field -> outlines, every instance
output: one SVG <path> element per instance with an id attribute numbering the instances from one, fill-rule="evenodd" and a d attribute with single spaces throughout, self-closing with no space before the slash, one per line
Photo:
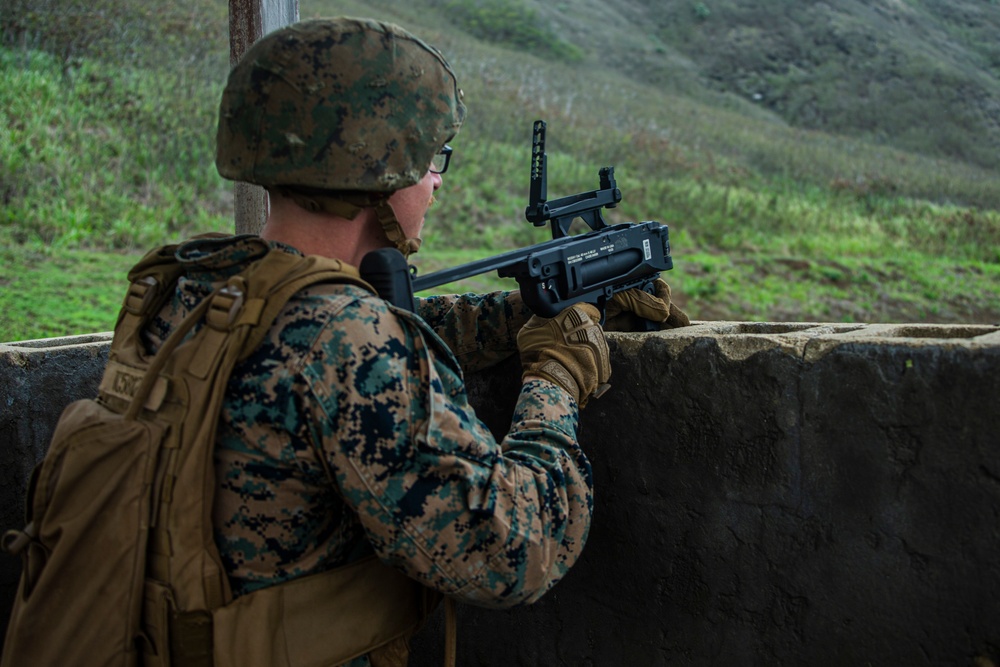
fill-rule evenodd
<path id="1" fill-rule="evenodd" d="M 675 268 L 666 278 L 691 318 L 772 321 L 938 322 L 998 323 L 1000 314 L 1000 173 L 988 165 L 792 126 L 762 110 L 634 80 L 588 64 L 588 54 L 549 38 L 556 51 L 537 53 L 477 38 L 473 20 L 508 21 L 513 36 L 529 29 L 514 19 L 481 14 L 491 3 L 465 3 L 472 18 L 446 29 L 460 3 L 426 2 L 406 8 L 387 2 L 329 2 L 302 3 L 301 15 L 374 13 L 405 24 L 442 48 L 458 69 L 470 111 L 469 121 L 453 144 L 456 152 L 437 205 L 431 210 L 417 266 L 425 273 L 545 239 L 545 232 L 524 221 L 532 121 L 541 117 L 549 123 L 549 198 L 596 188 L 598 168 L 614 164 L 624 203 L 606 214 L 611 222 L 655 219 L 670 225 Z M 108 330 L 113 325 L 124 287 L 124 272 L 148 247 L 202 231 L 232 229 L 232 188 L 213 171 L 214 116 L 226 71 L 225 4 L 181 2 L 153 9 L 105 0 L 95 3 L 52 2 L 30 11 L 16 4 L 4 18 L 0 65 L 0 340 L 15 340 Z M 511 286 L 490 275 L 450 288 L 480 290 Z M 62 12 L 59 30 L 37 17 L 46 11 Z M 59 31 L 76 25 L 72 40 Z"/>

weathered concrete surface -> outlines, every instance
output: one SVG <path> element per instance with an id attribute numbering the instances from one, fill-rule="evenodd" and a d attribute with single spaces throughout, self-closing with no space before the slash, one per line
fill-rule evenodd
<path id="1" fill-rule="evenodd" d="M 932 665 L 970 665 L 975 656 L 1000 657 L 1000 331 L 991 327 L 888 326 L 712 323 L 670 333 L 613 336 L 613 389 L 584 412 L 581 435 L 593 465 L 597 494 L 594 526 L 580 563 L 549 595 L 532 608 L 499 612 L 460 607 L 459 662 L 464 665 Z M 485 421 L 498 434 L 506 430 L 512 404 L 493 400 L 516 393 L 517 365 L 502 372 L 471 378 L 470 387 Z M 419 666 L 440 664 L 440 621 L 417 641 Z"/>
<path id="2" fill-rule="evenodd" d="M 533 607 L 499 612 L 459 607 L 459 665 L 970 664 L 976 656 L 1000 657 L 1000 328 L 983 326 L 764 324 L 714 322 L 672 332 L 610 335 L 614 370 L 612 391 L 584 411 L 581 437 L 592 461 L 597 489 L 595 523 L 581 562 L 547 597 Z M 40 358 L 0 349 L 0 436 L 4 443 L 4 508 L 22 502 L 17 481 L 43 446 L 62 404 L 92 392 L 100 373 L 89 364 L 107 352 L 98 342 L 97 352 L 45 351 Z M 470 392 L 483 420 L 500 436 L 507 430 L 520 371 L 515 361 L 469 379 Z M 415 667 L 442 662 L 439 616 L 415 642 Z M 61 377 L 55 388 L 31 389 L 35 377 Z"/>

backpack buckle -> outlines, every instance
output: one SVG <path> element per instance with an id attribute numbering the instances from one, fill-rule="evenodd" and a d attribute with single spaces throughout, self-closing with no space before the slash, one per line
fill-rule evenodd
<path id="1" fill-rule="evenodd" d="M 151 276 L 146 276 L 130 283 L 123 305 L 123 309 L 130 314 L 140 316 L 147 313 L 158 293 L 159 284 L 155 277 Z"/>
<path id="2" fill-rule="evenodd" d="M 206 321 L 208 325 L 217 330 L 222 331 L 228 330 L 236 320 L 245 302 L 245 286 L 242 280 L 237 277 L 230 280 L 228 284 L 222 288 L 213 296 L 206 315 Z"/>

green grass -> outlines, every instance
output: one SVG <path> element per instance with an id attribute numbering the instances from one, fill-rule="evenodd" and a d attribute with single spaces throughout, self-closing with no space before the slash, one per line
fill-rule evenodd
<path id="1" fill-rule="evenodd" d="M 980 262 L 961 262 L 944 258 L 932 258 L 919 253 L 904 253 L 885 258 L 840 257 L 808 260 L 798 256 L 757 255 L 750 257 L 701 253 L 688 256 L 667 276 L 680 298 L 679 302 L 694 319 L 725 319 L 753 321 L 865 322 L 869 323 L 922 322 L 1000 324 L 1000 265 Z"/>
<path id="2" fill-rule="evenodd" d="M 3 85 L 0 89 L 0 184 L 6 204 L 0 213 L 0 234 L 15 242 L 37 248 L 139 248 L 196 229 L 225 227 L 223 185 L 212 167 L 212 148 L 203 140 L 215 121 L 206 104 L 194 105 L 191 97 L 212 95 L 213 88 L 201 84 L 194 93 L 183 90 L 192 86 L 167 73 L 145 70 L 110 72 L 98 61 L 81 60 L 70 71 L 63 71 L 57 59 L 45 52 L 0 50 Z"/>
<path id="3" fill-rule="evenodd" d="M 11 341 L 108 331 L 113 328 L 127 285 L 126 272 L 139 259 L 139 255 L 79 250 L 62 250 L 47 252 L 31 251 L 22 246 L 7 246 L 0 249 L 0 341 Z"/>
<path id="4" fill-rule="evenodd" d="M 597 188 L 599 167 L 613 165 L 625 200 L 605 215 L 610 222 L 657 220 L 670 225 L 675 267 L 667 276 L 678 300 L 695 319 L 983 322 L 1000 322 L 1000 172 L 970 163 L 905 152 L 889 146 L 793 128 L 760 109 L 705 95 L 680 96 L 586 63 L 475 40 L 448 23 L 448 0 L 430 0 L 411 7 L 375 0 L 368 4 L 328 0 L 304 10 L 302 14 L 373 13 L 400 21 L 443 49 L 457 66 L 470 110 L 469 122 L 453 143 L 456 153 L 424 232 L 425 244 L 415 262 L 423 274 L 547 239 L 547 231 L 525 223 L 532 120 L 548 121 L 549 199 Z M 102 0 L 102 13 L 70 0 L 58 0 L 47 11 L 66 5 L 80 39 L 69 40 L 52 21 L 37 21 L 26 43 L 0 48 L 0 260 L 0 341 L 109 330 L 121 301 L 126 269 L 151 245 L 174 241 L 195 232 L 232 229 L 232 189 L 213 170 L 215 109 L 224 77 L 225 44 L 205 40 L 205 31 L 218 30 L 224 4 L 195 5 L 186 0 L 171 8 L 143 10 Z M 470 2 L 462 4 L 482 12 L 522 5 L 537 9 L 538 30 L 553 30 L 556 18 L 569 16 L 564 2 L 549 7 L 530 2 Z M 437 291 L 476 291 L 513 287 L 514 283 L 485 274 Z M 693 4 L 685 21 L 716 22 L 726 5 L 706 2 L 707 16 Z M 112 34 L 142 35 L 124 43 L 96 28 L 103 20 Z M 579 0 L 597 13 L 609 7 Z M 15 31 L 4 22 L 6 43 Z"/>

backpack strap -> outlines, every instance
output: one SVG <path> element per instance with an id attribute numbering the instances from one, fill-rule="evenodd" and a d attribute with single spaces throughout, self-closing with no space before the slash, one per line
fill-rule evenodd
<path id="1" fill-rule="evenodd" d="M 229 331 L 250 327 L 241 339 L 241 350 L 236 358 L 237 362 L 246 358 L 259 346 L 277 316 L 291 297 L 309 285 L 322 282 L 333 282 L 354 284 L 376 294 L 375 289 L 361 278 L 356 268 L 340 260 L 314 256 L 304 257 L 281 251 L 272 250 L 248 267 L 243 273 L 233 277 L 215 298 L 206 315 L 206 323 L 210 329 L 201 344 L 189 370 L 198 377 L 206 377 L 217 361 L 223 342 Z"/>
<path id="2" fill-rule="evenodd" d="M 267 328 L 256 327 L 248 341 L 239 360 L 246 358 L 261 342 L 269 327 L 285 304 L 292 296 L 311 284 L 322 282 L 333 282 L 353 284 L 377 295 L 375 288 L 361 278 L 357 268 L 340 260 L 331 259 L 317 256 L 308 256 L 304 260 L 288 253 L 278 253 L 272 252 L 258 265 L 254 267 L 255 272 L 274 271 L 285 275 L 283 281 L 275 288 L 267 302 L 267 308 L 262 312 L 261 321 L 269 323 Z"/>

